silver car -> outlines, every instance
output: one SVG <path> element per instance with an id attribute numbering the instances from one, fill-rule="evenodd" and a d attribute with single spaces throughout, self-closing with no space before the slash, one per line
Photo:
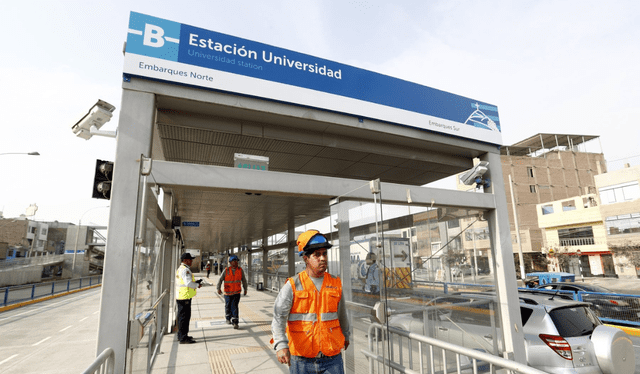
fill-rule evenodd
<path id="1" fill-rule="evenodd" d="M 591 310 L 588 303 L 540 295 L 520 293 L 520 308 L 525 338 L 525 348 L 528 365 L 549 373 L 600 374 L 632 374 L 635 369 L 635 360 L 632 342 L 628 335 L 619 329 L 603 325 Z M 394 315 L 388 320 L 391 326 L 415 333 L 434 337 L 454 344 L 495 354 L 499 354 L 503 346 L 501 328 L 492 323 L 495 307 L 495 296 L 486 294 L 460 294 L 434 299 L 429 307 L 411 313 Z"/>

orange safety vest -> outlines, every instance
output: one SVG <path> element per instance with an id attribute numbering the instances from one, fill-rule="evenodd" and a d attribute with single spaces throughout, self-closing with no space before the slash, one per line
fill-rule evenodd
<path id="1" fill-rule="evenodd" d="M 340 353 L 345 344 L 345 338 L 342 332 L 338 318 L 338 306 L 342 293 L 342 285 L 339 277 L 335 277 L 325 272 L 320 293 L 312 282 L 305 270 L 288 279 L 293 289 L 293 302 L 288 319 L 286 332 L 289 340 L 289 349 L 291 354 L 310 358 L 317 357 L 320 352 L 327 356 L 334 356 Z"/>
<path id="2" fill-rule="evenodd" d="M 225 295 L 232 295 L 241 293 L 242 270 L 239 266 L 236 270 L 234 275 L 230 267 L 227 267 L 225 271 L 224 286 L 224 291 Z"/>

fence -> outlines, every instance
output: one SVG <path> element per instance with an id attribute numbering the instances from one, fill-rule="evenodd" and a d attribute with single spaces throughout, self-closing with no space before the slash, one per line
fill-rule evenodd
<path id="1" fill-rule="evenodd" d="M 78 289 L 87 288 L 102 283 L 102 275 L 50 282 L 38 283 L 27 285 L 15 286 L 0 288 L 0 307 L 31 300 L 63 293 Z"/>
<path id="2" fill-rule="evenodd" d="M 476 350 L 455 345 L 447 342 L 402 330 L 392 327 L 386 328 L 377 323 L 373 323 L 369 326 L 368 337 L 368 350 L 360 350 L 369 360 L 369 373 L 389 373 L 388 367 L 400 373 L 412 374 L 425 373 L 452 373 L 471 372 L 476 373 L 487 370 L 494 374 L 496 369 L 507 369 L 513 373 L 528 374 L 547 374 L 544 372 L 533 368 L 529 366 Z M 385 331 L 384 339 L 378 342 L 378 336 L 382 337 Z M 386 354 L 387 348 L 390 353 Z"/>

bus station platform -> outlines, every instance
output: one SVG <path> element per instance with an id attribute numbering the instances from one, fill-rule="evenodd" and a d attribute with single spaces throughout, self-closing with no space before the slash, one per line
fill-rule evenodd
<path id="1" fill-rule="evenodd" d="M 271 338 L 271 325 L 274 300 L 277 294 L 268 290 L 258 291 L 250 285 L 247 296 L 242 295 L 239 305 L 239 329 L 235 330 L 232 325 L 226 324 L 224 306 L 224 295 L 218 295 L 216 286 L 220 276 L 212 273 L 208 279 L 205 273 L 194 273 L 196 280 L 201 278 L 212 285 L 205 285 L 199 289 L 192 301 L 192 314 L 189 334 L 196 340 L 196 344 L 179 344 L 176 332 L 164 336 L 152 369 L 153 374 L 187 372 L 194 374 L 275 373 L 288 373 L 288 367 L 278 362 L 276 358 L 276 353 L 269 342 Z"/>

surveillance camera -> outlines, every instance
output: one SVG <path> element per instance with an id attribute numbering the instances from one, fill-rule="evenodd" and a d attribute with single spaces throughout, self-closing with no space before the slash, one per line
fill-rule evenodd
<path id="1" fill-rule="evenodd" d="M 482 180 L 482 174 L 483 176 L 488 169 L 489 162 L 485 161 L 480 161 L 478 164 L 468 171 L 460 175 L 460 182 L 466 185 L 472 185 L 475 183 L 479 184 Z"/>
<path id="2" fill-rule="evenodd" d="M 98 100 L 92 107 L 77 123 L 72 126 L 72 130 L 76 136 L 85 139 L 89 139 L 93 135 L 92 131 L 97 131 L 106 123 L 111 119 L 113 111 L 116 110 L 114 106 L 102 100 Z"/>

